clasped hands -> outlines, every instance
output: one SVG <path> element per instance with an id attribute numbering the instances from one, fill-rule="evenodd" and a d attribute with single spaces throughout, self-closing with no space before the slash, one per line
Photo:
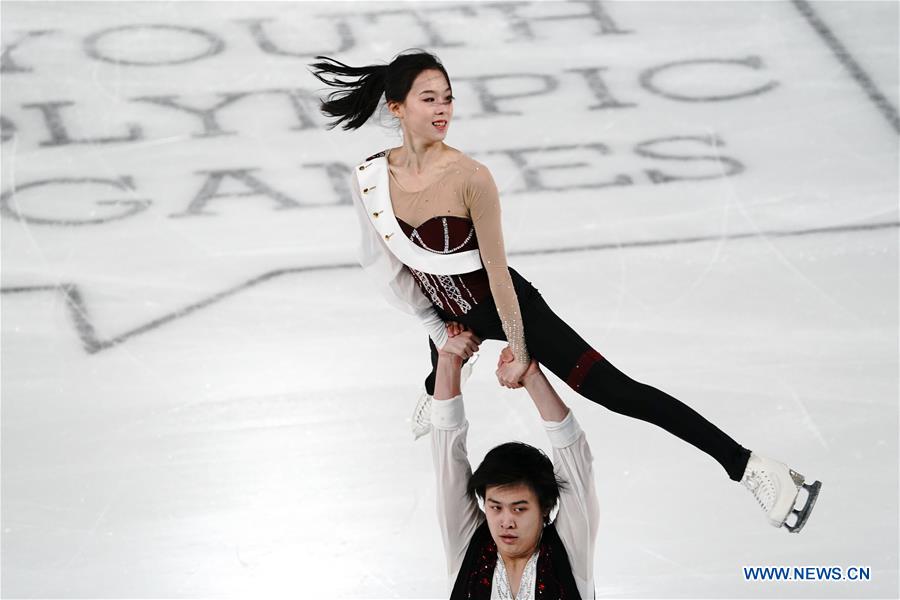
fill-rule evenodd
<path id="1" fill-rule="evenodd" d="M 440 349 L 441 353 L 454 355 L 464 360 L 470 358 L 479 348 L 481 341 L 473 332 L 456 322 L 450 322 L 446 324 L 449 341 Z M 510 389 L 522 388 L 522 380 L 531 365 L 517 362 L 511 350 L 508 345 L 502 350 L 498 359 L 496 374 L 499 384 Z M 535 363 L 534 368 L 538 367 Z"/>

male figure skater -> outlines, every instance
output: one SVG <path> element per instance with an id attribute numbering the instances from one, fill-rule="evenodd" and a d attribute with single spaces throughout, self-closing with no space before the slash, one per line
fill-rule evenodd
<path id="1" fill-rule="evenodd" d="M 504 444 L 491 450 L 473 474 L 465 449 L 468 429 L 460 387 L 461 358 L 453 354 L 439 353 L 432 416 L 432 451 L 437 481 L 438 514 L 452 589 L 450 599 L 592 599 L 594 595 L 592 568 L 598 521 L 598 506 L 592 471 L 592 456 L 584 434 L 574 416 L 549 383 L 536 362 L 532 361 L 521 382 L 531 397 L 541 417 L 552 446 L 553 462 L 537 448 L 517 442 Z M 555 520 L 551 520 L 551 511 L 559 501 Z M 484 511 L 480 509 L 477 499 L 484 501 Z"/>

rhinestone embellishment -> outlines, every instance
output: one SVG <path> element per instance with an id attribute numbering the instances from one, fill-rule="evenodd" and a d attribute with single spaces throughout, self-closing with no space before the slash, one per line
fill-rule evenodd
<path id="1" fill-rule="evenodd" d="M 532 600 L 534 596 L 537 563 L 539 552 L 536 551 L 531 557 L 525 567 L 522 574 L 517 595 L 513 595 L 511 590 L 507 572 L 502 558 L 498 554 L 494 577 L 494 584 L 496 585 L 497 597 L 503 600 Z"/>

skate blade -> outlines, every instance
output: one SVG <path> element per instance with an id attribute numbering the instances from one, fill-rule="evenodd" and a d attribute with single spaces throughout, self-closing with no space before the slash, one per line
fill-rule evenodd
<path id="1" fill-rule="evenodd" d="M 802 487 L 807 490 L 808 495 L 803 508 L 799 510 L 793 508 L 792 513 L 796 515 L 797 519 L 794 525 L 790 525 L 785 522 L 784 527 L 788 529 L 790 533 L 799 533 L 806 523 L 812 511 L 815 504 L 821 488 L 821 481 L 816 481 L 812 484 L 803 483 Z"/>

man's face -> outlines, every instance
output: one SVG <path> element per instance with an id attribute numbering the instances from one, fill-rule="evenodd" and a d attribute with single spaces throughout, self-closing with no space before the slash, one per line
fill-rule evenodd
<path id="1" fill-rule="evenodd" d="M 501 555 L 506 558 L 527 558 L 536 550 L 543 528 L 544 516 L 535 493 L 531 487 L 523 484 L 487 487 L 485 491 L 485 512 L 492 537 Z"/>

